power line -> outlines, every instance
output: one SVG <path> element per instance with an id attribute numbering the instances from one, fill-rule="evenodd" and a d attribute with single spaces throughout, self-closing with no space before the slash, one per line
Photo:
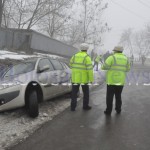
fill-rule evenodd
<path id="1" fill-rule="evenodd" d="M 133 11 L 127 8 L 122 5 L 118 4 L 120 3 L 115 2 L 112 0 L 110 1 L 115 4 L 116 5 L 117 5 L 122 8 L 126 11 L 130 13 L 143 20 L 144 20 L 144 17 L 137 14 Z M 145 17 L 145 19 L 146 19 L 146 18 Z"/>
<path id="2" fill-rule="evenodd" d="M 140 0 L 137 1 L 146 7 L 149 8 L 150 8 L 150 5 L 149 5 L 145 3 Z"/>

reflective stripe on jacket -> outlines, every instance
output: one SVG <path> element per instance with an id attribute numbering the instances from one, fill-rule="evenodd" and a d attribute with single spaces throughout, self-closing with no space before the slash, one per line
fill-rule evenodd
<path id="1" fill-rule="evenodd" d="M 120 53 L 116 53 L 112 55 L 107 58 L 105 62 L 102 66 L 101 69 L 106 70 L 108 70 L 106 76 L 106 83 L 109 85 L 124 85 L 125 83 L 126 75 L 126 71 L 127 73 L 130 69 L 130 65 L 128 59 L 124 54 Z"/>
<path id="2" fill-rule="evenodd" d="M 82 52 L 79 52 L 73 56 L 72 57 L 70 61 L 70 66 L 72 71 L 71 82 L 73 83 L 77 83 L 81 84 L 81 83 L 85 84 L 86 83 L 93 82 L 94 78 L 93 77 L 93 68 L 91 59 L 89 55 L 85 52 L 81 51 Z"/>

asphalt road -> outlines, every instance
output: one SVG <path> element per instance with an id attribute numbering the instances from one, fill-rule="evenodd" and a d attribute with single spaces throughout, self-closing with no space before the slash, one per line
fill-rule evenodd
<path id="1" fill-rule="evenodd" d="M 144 67 L 146 68 L 139 67 L 135 67 L 135 69 L 132 69 L 128 76 L 127 83 L 123 90 L 122 97 L 123 100 L 122 113 L 118 116 L 113 109 L 111 117 L 106 117 L 103 112 L 105 109 L 105 98 L 106 88 L 105 84 L 98 87 L 90 93 L 90 102 L 92 106 L 92 110 L 88 111 L 82 111 L 82 99 L 78 104 L 77 110 L 75 112 L 71 112 L 69 108 L 49 122 L 45 124 L 37 131 L 23 142 L 9 149 L 12 150 L 150 150 L 150 86 L 150 67 Z"/>

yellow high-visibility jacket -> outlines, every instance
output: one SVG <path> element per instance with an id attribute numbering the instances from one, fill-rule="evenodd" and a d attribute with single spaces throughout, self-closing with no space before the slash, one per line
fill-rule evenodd
<path id="1" fill-rule="evenodd" d="M 95 59 L 95 62 L 99 63 L 102 57 L 103 56 L 98 55 Z"/>
<path id="2" fill-rule="evenodd" d="M 93 74 L 93 67 L 91 59 L 89 55 L 85 52 L 81 51 L 82 52 L 79 52 L 72 56 L 71 60 L 70 61 L 70 66 L 72 71 L 71 80 L 72 83 L 85 84 L 92 82 L 93 82 L 94 79 Z"/>
<path id="3" fill-rule="evenodd" d="M 125 84 L 126 74 L 130 69 L 130 64 L 128 59 L 124 54 L 120 53 L 114 53 L 114 54 L 108 57 L 105 62 L 101 67 L 101 69 L 106 70 L 108 70 L 106 74 L 106 83 L 109 85 L 123 85 Z"/>

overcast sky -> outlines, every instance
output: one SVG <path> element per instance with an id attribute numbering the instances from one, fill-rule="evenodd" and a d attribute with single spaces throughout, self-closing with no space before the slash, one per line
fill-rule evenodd
<path id="1" fill-rule="evenodd" d="M 117 45 L 119 41 L 120 37 L 121 34 L 123 30 L 129 28 L 133 28 L 134 30 L 138 30 L 143 29 L 145 25 L 149 22 L 150 22 L 150 0 L 103 0 L 107 2 L 108 2 L 108 7 L 105 11 L 104 16 L 103 16 L 105 20 L 112 29 L 111 32 L 110 32 L 105 35 L 104 42 L 104 46 L 107 50 L 111 51 L 115 45 Z"/>

